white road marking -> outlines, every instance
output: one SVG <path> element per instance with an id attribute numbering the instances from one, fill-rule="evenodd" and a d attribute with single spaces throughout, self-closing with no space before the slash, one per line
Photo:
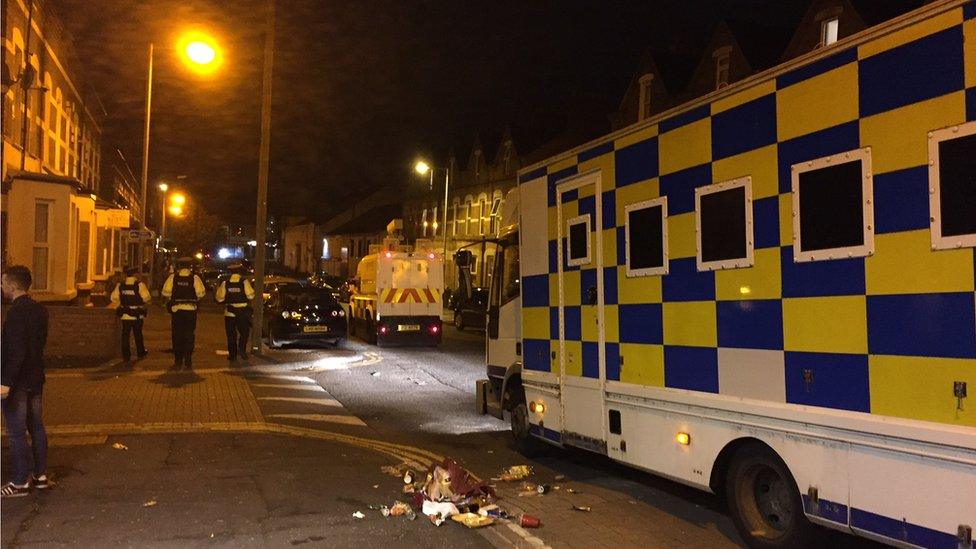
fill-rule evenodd
<path id="1" fill-rule="evenodd" d="M 271 401 L 292 402 L 314 404 L 318 405 L 343 408 L 343 406 L 339 401 L 329 398 L 313 398 L 291 397 L 281 397 L 268 396 L 264 397 L 257 397 L 257 400 Z"/>
<path id="2" fill-rule="evenodd" d="M 251 385 L 255 387 L 292 390 L 320 392 L 325 392 L 324 388 L 318 385 L 298 385 L 290 384 L 292 385 L 272 384 L 260 384 L 256 383 Z"/>
<path id="3" fill-rule="evenodd" d="M 348 425 L 367 426 L 364 422 L 357 417 L 348 415 L 328 414 L 274 414 L 266 416 L 268 418 L 292 419 L 330 423 L 335 423 Z"/>
<path id="4" fill-rule="evenodd" d="M 258 374 L 257 377 L 266 378 L 276 379 L 280 380 L 314 384 L 315 382 L 312 378 L 305 376 L 288 375 L 274 374 Z"/>

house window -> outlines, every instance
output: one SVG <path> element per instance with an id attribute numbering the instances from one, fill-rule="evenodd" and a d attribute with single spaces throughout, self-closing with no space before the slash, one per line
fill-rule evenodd
<path id="1" fill-rule="evenodd" d="M 436 236 L 438 229 L 440 225 L 439 221 L 438 208 L 434 207 L 432 211 L 431 222 L 431 236 Z"/>
<path id="2" fill-rule="evenodd" d="M 471 206 L 470 201 L 467 201 L 462 208 L 462 220 L 463 218 L 461 229 L 462 234 L 466 235 L 469 231 L 470 222 Z"/>
<path id="3" fill-rule="evenodd" d="M 797 164 L 792 167 L 794 258 L 796 262 L 866 256 L 873 254 L 873 217 L 870 149 L 864 148 Z"/>
<path id="4" fill-rule="evenodd" d="M 76 283 L 86 283 L 88 280 L 88 276 L 90 249 L 90 222 L 86 221 L 79 222 L 78 245 L 78 266 L 75 279 Z"/>
<path id="5" fill-rule="evenodd" d="M 639 105 L 638 120 L 643 120 L 649 117 L 651 113 L 651 103 L 650 90 L 653 79 L 653 74 L 645 74 L 639 78 Z"/>
<path id="6" fill-rule="evenodd" d="M 428 227 L 429 223 L 428 222 L 428 210 L 423 208 L 421 227 L 422 225 L 422 236 L 426 237 L 427 235 Z"/>
<path id="7" fill-rule="evenodd" d="M 497 197 L 493 199 L 490 216 L 490 235 L 497 235 L 499 228 L 501 211 L 500 211 L 502 199 Z"/>
<path id="8" fill-rule="evenodd" d="M 713 54 L 715 62 L 715 83 L 716 89 L 720 89 L 729 85 L 730 71 L 730 60 L 731 46 L 725 46 L 716 50 Z"/>
<path id="9" fill-rule="evenodd" d="M 748 267 L 753 265 L 753 237 L 751 187 L 751 177 L 748 176 L 696 189 L 697 266 L 699 271 Z"/>
<path id="10" fill-rule="evenodd" d="M 667 197 L 641 202 L 625 206 L 626 222 L 625 234 L 627 277 L 639 276 L 660 275 L 668 274 L 667 240 Z"/>
<path id="11" fill-rule="evenodd" d="M 822 21 L 821 26 L 821 46 L 828 46 L 836 42 L 839 37 L 839 18 L 835 17 Z"/>
<path id="12" fill-rule="evenodd" d="M 452 236 L 456 236 L 458 232 L 458 225 L 459 221 L 458 216 L 459 203 L 456 198 L 452 205 L 451 230 Z"/>
<path id="13" fill-rule="evenodd" d="M 937 249 L 948 249 L 976 246 L 976 179 L 976 122 L 971 121 L 961 125 L 930 132 L 929 143 L 929 181 L 934 190 L 930 194 L 930 214 L 932 246 Z"/>
<path id="14" fill-rule="evenodd" d="M 590 216 L 587 214 L 570 219 L 567 223 L 568 244 L 567 248 L 567 264 L 571 266 L 576 266 L 590 263 L 590 240 L 589 236 L 591 227 Z"/>
<path id="15" fill-rule="evenodd" d="M 36 201 L 35 206 L 33 251 L 32 262 L 33 288 L 37 290 L 49 290 L 49 241 L 50 211 L 51 203 L 46 201 Z"/>

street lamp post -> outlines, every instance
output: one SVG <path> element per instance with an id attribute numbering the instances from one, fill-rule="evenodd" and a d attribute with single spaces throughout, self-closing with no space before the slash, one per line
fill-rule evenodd
<path id="1" fill-rule="evenodd" d="M 268 181 L 270 150 L 271 109 L 275 27 L 275 0 L 269 0 L 266 21 L 264 59 L 262 88 L 261 135 L 259 154 L 259 168 L 256 213 L 255 293 L 251 351 L 258 356 L 262 353 L 262 335 L 264 298 L 263 294 L 264 286 L 266 251 L 267 205 Z"/>
<path id="2" fill-rule="evenodd" d="M 442 223 L 443 233 L 443 254 L 442 260 L 445 276 L 447 271 L 447 246 L 448 242 L 447 225 L 446 221 L 447 217 L 447 213 L 449 192 L 449 168 L 439 168 L 433 167 L 421 159 L 415 166 L 415 171 L 421 175 L 430 174 L 430 186 L 432 190 L 434 171 L 440 169 L 444 171 L 445 175 L 445 181 L 443 205 Z M 443 283 L 447 284 L 446 277 Z"/>

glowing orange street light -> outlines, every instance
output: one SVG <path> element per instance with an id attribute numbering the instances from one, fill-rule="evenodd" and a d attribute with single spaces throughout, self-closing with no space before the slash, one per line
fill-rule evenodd
<path id="1" fill-rule="evenodd" d="M 180 193 L 175 193 L 170 197 L 171 205 L 176 206 L 182 207 L 186 202 L 186 198 L 184 194 Z"/>
<path id="2" fill-rule="evenodd" d="M 186 66 L 199 74 L 211 74 L 218 69 L 223 59 L 222 51 L 212 37 L 199 31 L 187 31 L 177 40 L 177 49 Z"/>

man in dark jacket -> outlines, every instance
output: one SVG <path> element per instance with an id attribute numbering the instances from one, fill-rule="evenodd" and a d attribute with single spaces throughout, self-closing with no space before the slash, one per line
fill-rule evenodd
<path id="1" fill-rule="evenodd" d="M 250 330 L 252 311 L 250 302 L 255 296 L 254 290 L 246 277 L 243 265 L 239 262 L 229 265 L 230 276 L 225 280 L 221 281 L 215 292 L 215 301 L 225 305 L 225 328 L 227 339 L 229 361 L 235 362 L 239 354 L 243 360 L 248 360 L 247 347 Z"/>
<path id="2" fill-rule="evenodd" d="M 3 271 L 0 281 L 3 294 L 12 301 L 2 328 L 2 360 L 0 364 L 3 398 L 2 409 L 10 442 L 13 476 L 12 481 L 0 487 L 0 494 L 4 498 L 28 495 L 32 483 L 35 488 L 44 489 L 49 487 L 46 470 L 47 436 L 42 420 L 42 388 L 45 380 L 43 354 L 47 336 L 48 320 L 47 310 L 27 294 L 32 282 L 30 270 L 23 266 L 12 266 Z M 31 468 L 27 439 L 29 430 L 33 455 L 33 475 Z"/>

